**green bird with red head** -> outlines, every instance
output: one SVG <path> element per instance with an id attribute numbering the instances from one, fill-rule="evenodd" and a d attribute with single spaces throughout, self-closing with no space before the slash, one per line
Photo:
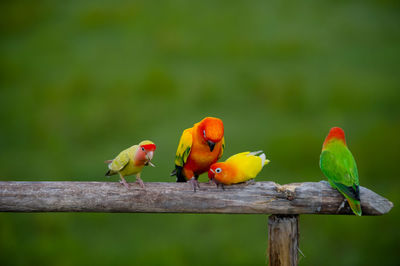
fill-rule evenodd
<path id="1" fill-rule="evenodd" d="M 347 200 L 352 210 L 356 215 L 361 216 L 362 214 L 360 200 L 359 180 L 357 166 L 353 156 L 346 144 L 345 135 L 344 131 L 338 127 L 332 127 L 323 144 L 322 152 L 320 158 L 320 167 L 323 173 L 327 178 L 331 186 L 339 191 Z"/>

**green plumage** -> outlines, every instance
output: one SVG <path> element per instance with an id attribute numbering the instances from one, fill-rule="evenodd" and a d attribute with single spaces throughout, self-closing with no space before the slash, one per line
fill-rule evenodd
<path id="1" fill-rule="evenodd" d="M 353 156 L 342 140 L 338 139 L 332 139 L 323 148 L 320 158 L 320 167 L 323 173 L 328 179 L 332 187 L 336 189 L 344 195 L 348 201 L 350 206 L 355 214 L 359 216 L 362 214 L 361 210 L 359 188 L 359 182 L 357 166 Z"/>

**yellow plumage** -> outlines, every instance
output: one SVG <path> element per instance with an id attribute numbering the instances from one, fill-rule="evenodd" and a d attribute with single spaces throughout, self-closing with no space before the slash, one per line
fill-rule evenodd
<path id="1" fill-rule="evenodd" d="M 175 161 L 175 165 L 183 167 L 186 162 L 191 150 L 193 139 L 192 133 L 193 129 L 191 128 L 187 128 L 189 129 L 184 130 L 180 139 L 176 153 Z"/>
<path id="2" fill-rule="evenodd" d="M 242 177 L 246 179 L 239 182 L 243 182 L 256 177 L 258 173 L 262 170 L 263 164 L 262 158 L 261 157 L 250 154 L 250 152 L 244 152 L 231 156 L 231 157 L 227 159 L 225 163 L 229 164 L 231 167 L 235 167 L 237 171 L 237 178 L 238 178 Z"/>
<path id="3" fill-rule="evenodd" d="M 119 172 L 120 173 L 124 176 L 134 175 L 138 173 L 143 169 L 144 165 L 144 164 L 139 165 L 135 165 L 134 161 L 134 157 L 137 150 L 139 146 L 135 145 L 131 147 L 120 152 L 116 158 L 107 166 L 110 170 L 110 176 Z"/>
<path id="4" fill-rule="evenodd" d="M 209 175 L 210 179 L 214 179 L 216 183 L 228 185 L 247 181 L 256 177 L 257 175 L 262 169 L 264 165 L 269 163 L 269 160 L 267 160 L 265 154 L 261 151 L 256 152 L 244 152 L 233 155 L 224 162 L 214 163 L 210 168 Z"/>

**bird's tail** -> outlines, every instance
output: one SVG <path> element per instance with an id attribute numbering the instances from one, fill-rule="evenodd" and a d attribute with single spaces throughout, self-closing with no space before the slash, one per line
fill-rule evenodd
<path id="1" fill-rule="evenodd" d="M 175 169 L 171 172 L 170 176 L 175 176 L 177 177 L 176 182 L 185 182 L 187 181 L 184 175 L 183 171 L 183 167 L 175 165 Z"/>
<path id="2" fill-rule="evenodd" d="M 107 171 L 105 175 L 106 176 L 110 176 L 115 174 L 115 171 L 114 173 L 111 169 Z M 105 161 L 103 162 L 110 165 L 113 161 L 114 160 L 107 160 Z"/>
<path id="3" fill-rule="evenodd" d="M 344 195 L 348 202 L 351 208 L 356 215 L 361 216 L 362 214 L 360 200 L 360 194 L 359 185 L 347 186 L 337 182 L 329 181 L 331 185 L 332 186 L 337 189 Z"/>
<path id="4" fill-rule="evenodd" d="M 105 175 L 106 176 L 111 176 L 115 174 L 116 173 L 111 170 L 108 170 Z"/>
<path id="5" fill-rule="evenodd" d="M 361 206 L 360 201 L 353 199 L 349 197 L 346 197 L 349 204 L 352 210 L 357 216 L 361 216 L 362 214 Z"/>
<path id="6" fill-rule="evenodd" d="M 266 157 L 265 153 L 261 150 L 253 152 L 250 152 L 250 155 L 252 155 L 260 157 L 262 161 L 262 167 L 270 162 L 270 160 L 266 159 Z"/>

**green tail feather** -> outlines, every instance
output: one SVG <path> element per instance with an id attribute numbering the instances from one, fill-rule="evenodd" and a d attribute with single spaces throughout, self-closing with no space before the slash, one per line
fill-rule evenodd
<path id="1" fill-rule="evenodd" d="M 352 210 L 357 216 L 361 216 L 362 214 L 361 206 L 360 201 L 352 199 L 346 196 L 348 202 Z"/>
<path id="2" fill-rule="evenodd" d="M 361 216 L 362 214 L 361 206 L 360 201 L 359 186 L 357 185 L 353 187 L 351 186 L 348 187 L 342 184 L 334 182 L 328 179 L 329 182 L 331 186 L 339 191 L 347 200 L 352 210 L 357 216 Z"/>

